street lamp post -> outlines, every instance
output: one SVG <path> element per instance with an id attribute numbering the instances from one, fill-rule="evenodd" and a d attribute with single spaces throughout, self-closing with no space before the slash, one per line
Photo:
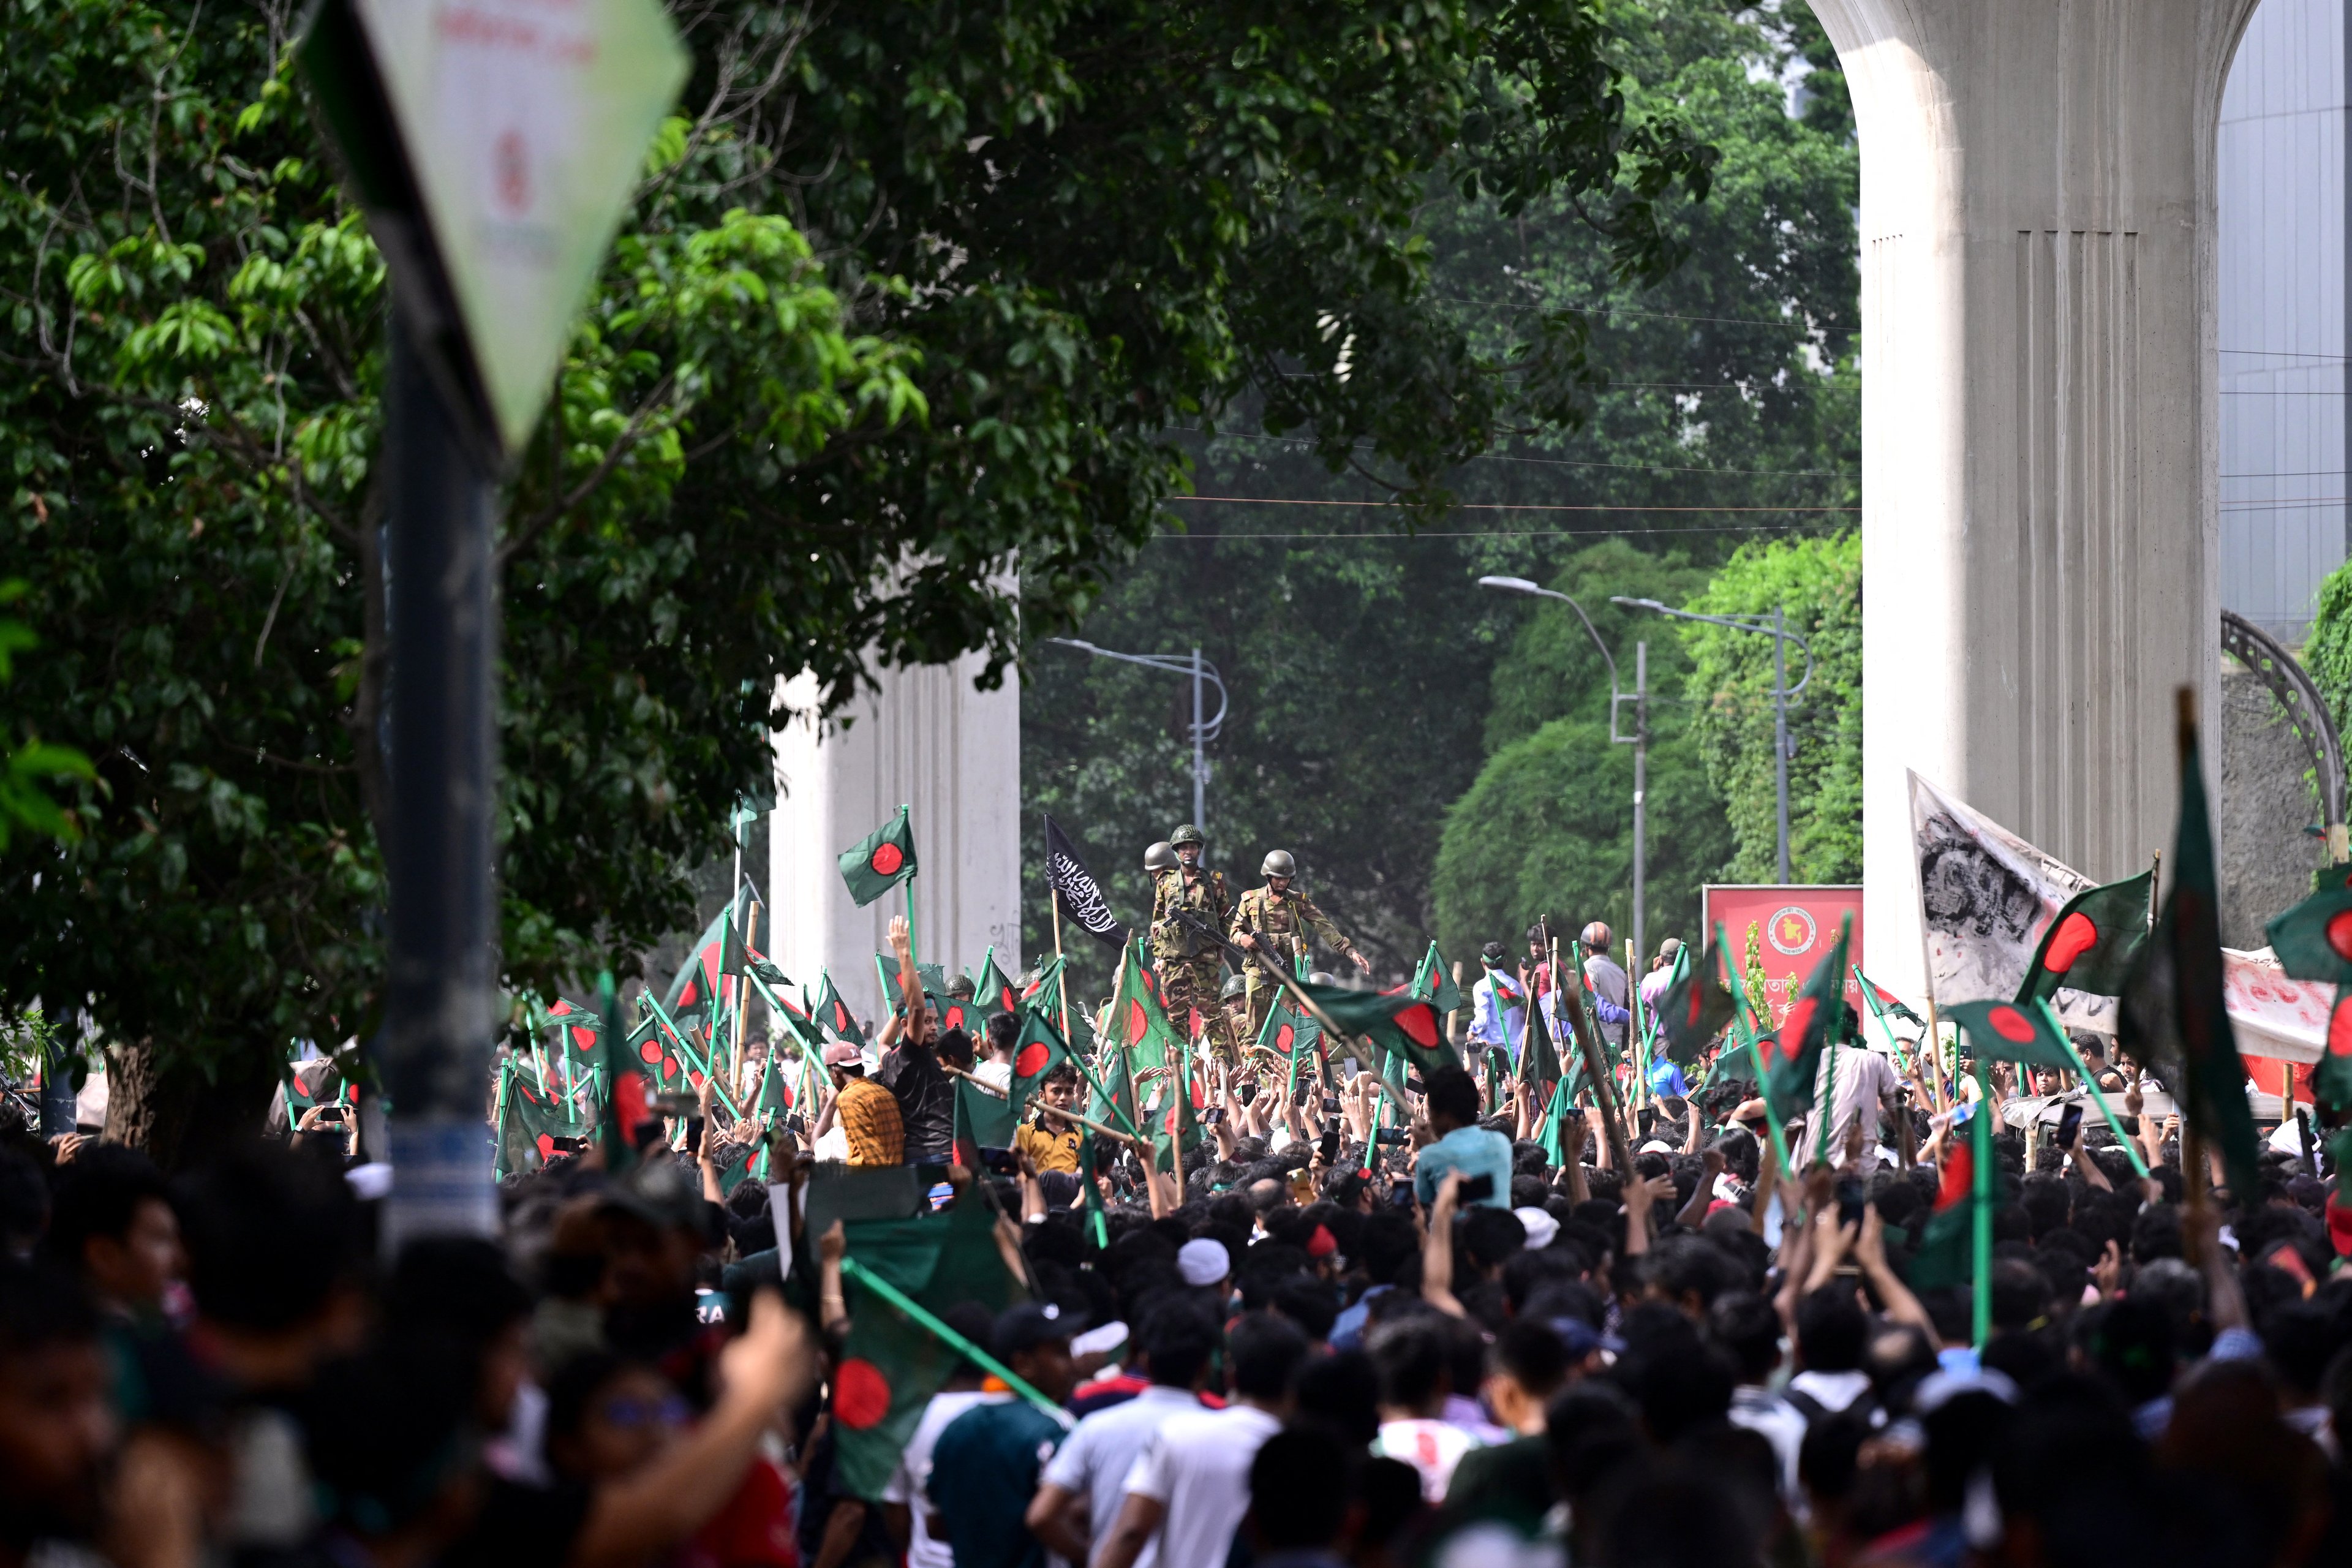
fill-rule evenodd
<path id="1" fill-rule="evenodd" d="M 1205 789 L 1210 771 L 1205 756 L 1205 745 L 1217 738 L 1229 707 L 1228 692 L 1213 663 L 1205 659 L 1197 645 L 1188 655 L 1167 654 L 1139 655 L 1106 649 L 1083 640 L 1055 637 L 1045 640 L 1097 657 L 1134 664 L 1189 678 L 1193 712 L 1190 727 L 1192 748 L 1193 824 L 1206 832 Z M 1219 695 L 1216 712 L 1203 716 L 1205 688 L 1213 684 Z"/>
<path id="2" fill-rule="evenodd" d="M 1487 590 L 1517 596 L 1553 599 L 1569 605 L 1584 626 L 1609 669 L 1612 686 L 1611 742 L 1633 745 L 1634 776 L 1633 794 L 1633 905 L 1630 933 L 1636 955 L 1645 953 L 1645 805 L 1647 729 L 1646 642 L 1636 642 L 1636 687 L 1631 694 L 1620 690 L 1615 660 L 1579 604 L 1572 597 L 1521 578 L 1490 575 L 1479 578 L 1478 585 Z M 1617 734 L 1618 705 L 1629 700 L 1635 707 L 1635 732 L 1630 736 Z"/>
<path id="3" fill-rule="evenodd" d="M 1624 606 L 1646 609 L 1670 617 L 1706 622 L 1774 637 L 1775 682 L 1774 686 L 1778 880 L 1783 886 L 1791 881 L 1788 768 L 1790 749 L 1787 722 L 1787 701 L 1803 690 L 1814 668 L 1808 641 L 1785 628 L 1785 611 L 1777 605 L 1770 616 L 1720 616 L 1674 609 L 1654 600 L 1612 595 L 1612 602 Z M 1787 683 L 1784 648 L 1792 641 L 1806 654 L 1805 672 L 1793 688 Z"/>

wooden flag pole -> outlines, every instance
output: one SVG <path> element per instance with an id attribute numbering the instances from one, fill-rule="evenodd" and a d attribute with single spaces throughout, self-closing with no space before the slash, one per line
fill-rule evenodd
<path id="1" fill-rule="evenodd" d="M 1146 1147 L 1145 1141 L 1073 1111 L 1040 1106 L 1040 1114 L 1060 1118 L 1096 1134 L 1138 1148 Z M 942 1064 L 943 1070 L 951 1076 L 972 1083 L 978 1091 L 994 1098 L 1010 1100 L 1006 1092 L 961 1068 Z"/>
<path id="2" fill-rule="evenodd" d="M 1051 900 L 1055 957 L 1059 967 L 1058 986 L 1062 1032 L 1066 1045 L 1072 1039 L 1068 1014 L 1068 995 L 1069 984 L 1063 945 L 1061 910 L 1058 888 L 1048 888 Z"/>
<path id="3" fill-rule="evenodd" d="M 745 974 L 737 974 L 736 979 L 737 1009 L 731 1066 L 739 1094 L 744 1091 L 741 1071 L 743 1061 L 743 1038 L 748 1018 L 750 989 Z M 745 963 L 747 972 L 751 952 L 756 934 L 760 906 L 755 901 L 747 910 L 747 928 L 742 939 Z"/>

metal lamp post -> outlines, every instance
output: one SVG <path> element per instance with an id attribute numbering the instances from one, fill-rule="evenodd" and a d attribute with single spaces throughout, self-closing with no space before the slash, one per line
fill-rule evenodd
<path id="1" fill-rule="evenodd" d="M 1206 832 L 1205 789 L 1210 772 L 1205 756 L 1205 745 L 1217 738 L 1229 707 L 1228 692 L 1213 663 L 1205 659 L 1197 646 L 1187 655 L 1139 655 L 1106 649 L 1085 640 L 1055 637 L 1045 640 L 1093 656 L 1134 664 L 1186 677 L 1191 682 L 1192 716 L 1190 727 L 1192 745 L 1193 823 Z M 1205 688 L 1213 684 L 1219 695 L 1215 713 L 1203 716 Z"/>
<path id="2" fill-rule="evenodd" d="M 1647 727 L 1646 688 L 1646 642 L 1636 642 L 1636 687 L 1632 693 L 1620 691 L 1615 660 L 1579 604 L 1572 597 L 1521 578 L 1488 574 L 1478 579 L 1480 588 L 1517 596 L 1553 599 L 1567 604 L 1583 625 L 1610 670 L 1612 688 L 1611 709 L 1611 741 L 1634 746 L 1634 775 L 1633 794 L 1633 906 L 1630 933 L 1636 955 L 1645 954 L 1645 806 Z M 1635 731 L 1630 737 L 1617 733 L 1618 706 L 1628 700 L 1635 705 Z"/>
<path id="3" fill-rule="evenodd" d="M 1669 617 L 1705 622 L 1773 637 L 1775 672 L 1774 699 L 1778 854 L 1778 881 L 1784 886 L 1791 881 L 1788 771 L 1790 742 L 1787 723 L 1787 701 L 1803 690 L 1814 668 L 1807 640 L 1786 630 L 1784 609 L 1776 606 L 1770 616 L 1720 616 L 1674 609 L 1654 600 L 1612 595 L 1612 604 L 1648 610 Z M 1793 688 L 1787 684 L 1784 649 L 1793 641 L 1806 656 L 1805 672 Z"/>

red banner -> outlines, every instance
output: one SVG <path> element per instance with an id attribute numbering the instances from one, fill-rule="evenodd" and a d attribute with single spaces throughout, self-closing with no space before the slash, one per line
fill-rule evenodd
<path id="1" fill-rule="evenodd" d="M 1704 914 L 1709 941 L 1717 923 L 1725 931 L 1733 963 L 1744 969 L 1749 925 L 1757 927 L 1759 961 L 1767 978 L 1767 996 L 1776 1023 L 1794 994 L 1834 944 L 1841 921 L 1850 913 L 1853 922 L 1847 964 L 1867 967 L 1864 939 L 1863 889 L 1858 885 L 1709 885 L 1704 889 Z M 1845 998 L 1865 1018 L 1859 990 L 1849 973 L 1844 984 Z"/>

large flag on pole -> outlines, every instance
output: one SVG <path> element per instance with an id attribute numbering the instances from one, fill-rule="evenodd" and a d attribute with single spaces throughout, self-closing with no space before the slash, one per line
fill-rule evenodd
<path id="1" fill-rule="evenodd" d="M 2147 871 L 2120 881 L 2085 889 L 2071 898 L 2044 929 L 2016 998 L 2020 1003 L 2052 999 L 2061 988 L 2105 998 L 2118 995 L 2132 960 L 2147 936 L 2155 873 Z"/>
<path id="2" fill-rule="evenodd" d="M 1062 912 L 1090 935 L 1114 948 L 1124 948 L 1128 937 L 1124 928 L 1112 913 L 1101 888 L 1072 842 L 1049 816 L 1044 818 L 1045 844 L 1045 877 L 1050 888 L 1058 895 Z"/>
<path id="3" fill-rule="evenodd" d="M 1458 1058 L 1444 1038 L 1438 1009 L 1433 1002 L 1406 991 L 1377 993 L 1301 981 L 1299 987 L 1344 1035 L 1370 1038 L 1376 1046 L 1402 1058 L 1425 1077 L 1441 1067 L 1460 1065 Z"/>
<path id="4" fill-rule="evenodd" d="M 1970 1000 L 2015 1000 L 2026 982 L 2041 939 L 2071 900 L 2095 887 L 2087 878 L 1982 816 L 1966 804 L 1915 773 L 1909 774 L 1915 855 L 1927 951 L 1929 995 L 1938 1005 Z M 2113 998 L 2069 989 L 2060 989 L 2053 1003 L 2069 1026 L 2114 1033 L 2117 1008 Z"/>
<path id="5" fill-rule="evenodd" d="M 840 854 L 837 866 L 856 903 L 863 908 L 918 872 L 918 864 L 907 805 L 902 805 L 895 816 L 866 838 Z"/>
<path id="6" fill-rule="evenodd" d="M 2259 1144 L 2245 1089 L 2246 1076 L 2227 1015 L 2218 920 L 2218 888 L 2191 695 L 2181 693 L 2179 816 L 2176 832 L 2172 886 L 2152 934 L 2126 978 L 2121 1007 L 2121 1042 L 2138 1060 L 2154 1060 L 2165 1083 L 2173 1089 L 2188 1122 L 2216 1142 L 2227 1168 L 2233 1198 L 2240 1203 L 2257 1201 Z"/>

